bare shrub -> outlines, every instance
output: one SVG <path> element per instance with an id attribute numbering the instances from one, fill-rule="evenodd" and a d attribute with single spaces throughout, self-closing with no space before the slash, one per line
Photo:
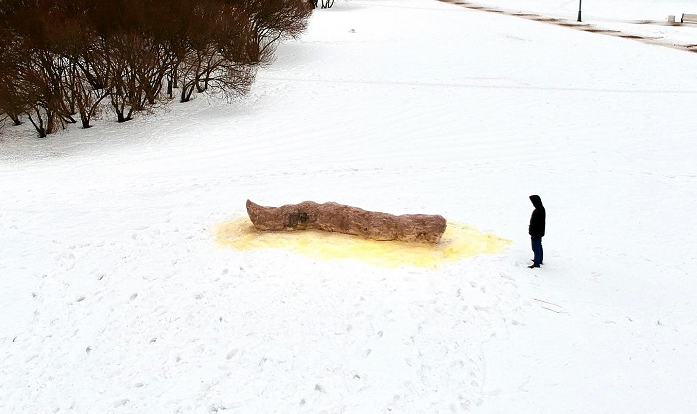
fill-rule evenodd
<path id="1" fill-rule="evenodd" d="M 174 98 L 173 88 L 180 87 L 180 101 L 187 102 L 196 92 L 215 91 L 231 98 L 245 94 L 254 80 L 257 65 L 271 61 L 274 47 L 283 38 L 298 36 L 306 26 L 313 7 L 304 0 L 1 0 L 0 5 L 0 114 L 18 125 L 25 114 L 41 138 L 79 119 L 84 128 L 90 128 L 92 120 L 99 116 L 102 103 L 108 102 L 118 122 L 128 121 L 138 112 L 147 111 L 165 97 Z"/>

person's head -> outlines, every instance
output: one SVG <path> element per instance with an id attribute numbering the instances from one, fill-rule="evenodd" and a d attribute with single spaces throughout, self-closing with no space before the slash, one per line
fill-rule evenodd
<path id="1" fill-rule="evenodd" d="M 539 195 L 533 195 L 529 196 L 530 199 L 535 208 L 539 208 L 543 206 L 540 198 Z"/>

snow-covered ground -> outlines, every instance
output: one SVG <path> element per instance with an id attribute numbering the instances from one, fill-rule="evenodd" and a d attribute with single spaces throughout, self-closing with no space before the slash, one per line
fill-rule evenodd
<path id="1" fill-rule="evenodd" d="M 576 18 L 580 4 L 583 17 L 594 20 L 618 21 L 637 20 L 649 20 L 666 21 L 669 14 L 676 16 L 678 21 L 680 16 L 684 13 L 697 13 L 697 4 L 690 0 L 581 0 L 581 3 L 577 0 L 478 0 L 471 3 L 504 7 L 519 11 L 551 13 L 559 17 Z"/>
<path id="2" fill-rule="evenodd" d="M 276 63 L 260 72 L 251 95 L 230 105 L 202 96 L 188 104 L 173 104 L 123 125 L 104 120 L 88 131 L 75 128 L 39 141 L 27 129 L 8 127 L 0 149 L 0 413 L 453 413 L 692 413 L 697 403 L 697 279 L 696 204 L 697 54 L 426 0 L 355 0 L 316 12 L 304 37 L 280 46 Z M 404 266 L 389 270 L 356 260 L 317 260 L 283 250 L 237 250 L 215 243 L 216 225 L 243 215 L 247 197 L 264 205 L 329 200 L 392 213 L 437 213 L 513 241 L 503 254 L 479 255 L 433 269 Z M 529 194 L 539 194 L 548 209 L 544 267 L 529 271 Z"/>
<path id="3" fill-rule="evenodd" d="M 610 30 L 618 30 L 628 34 L 645 37 L 668 44 L 686 45 L 697 45 L 697 24 L 667 25 L 669 15 L 675 16 L 675 22 L 680 22 L 683 13 L 692 14 L 697 14 L 697 2 L 692 0 L 557 0 L 467 0 L 468 3 L 499 8 L 505 10 L 536 13 L 543 16 L 577 22 L 579 6 L 582 12 L 582 22 L 598 28 Z"/>

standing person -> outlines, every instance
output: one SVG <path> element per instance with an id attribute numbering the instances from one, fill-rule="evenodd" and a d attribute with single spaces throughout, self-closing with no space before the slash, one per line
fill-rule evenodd
<path id="1" fill-rule="evenodd" d="M 543 250 L 541 240 L 545 233 L 546 212 L 539 196 L 537 195 L 531 195 L 529 198 L 535 208 L 531 216 L 529 227 L 529 234 L 531 238 L 532 249 L 534 254 L 533 264 L 528 268 L 537 268 L 542 264 L 543 256 Z"/>

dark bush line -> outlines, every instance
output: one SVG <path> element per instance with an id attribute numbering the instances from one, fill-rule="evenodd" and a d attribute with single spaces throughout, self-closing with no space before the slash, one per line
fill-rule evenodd
<path id="1" fill-rule="evenodd" d="M 162 100 L 174 98 L 174 88 L 179 88 L 179 100 L 186 103 L 197 93 L 215 89 L 231 99 L 248 91 L 259 65 L 270 62 L 279 39 L 298 36 L 305 28 L 313 8 L 304 0 L 0 0 L 0 119 L 7 118 L 18 126 L 25 116 L 42 137 L 79 120 L 83 128 L 89 128 L 104 106 L 110 107 L 119 123 L 130 120 L 135 113 L 146 111 Z"/>
<path id="2" fill-rule="evenodd" d="M 332 7 L 334 3 L 334 0 L 322 0 L 321 3 L 321 8 L 323 9 Z M 317 8 L 319 4 L 319 0 L 308 0 L 310 4 L 311 4 L 313 8 Z"/>

